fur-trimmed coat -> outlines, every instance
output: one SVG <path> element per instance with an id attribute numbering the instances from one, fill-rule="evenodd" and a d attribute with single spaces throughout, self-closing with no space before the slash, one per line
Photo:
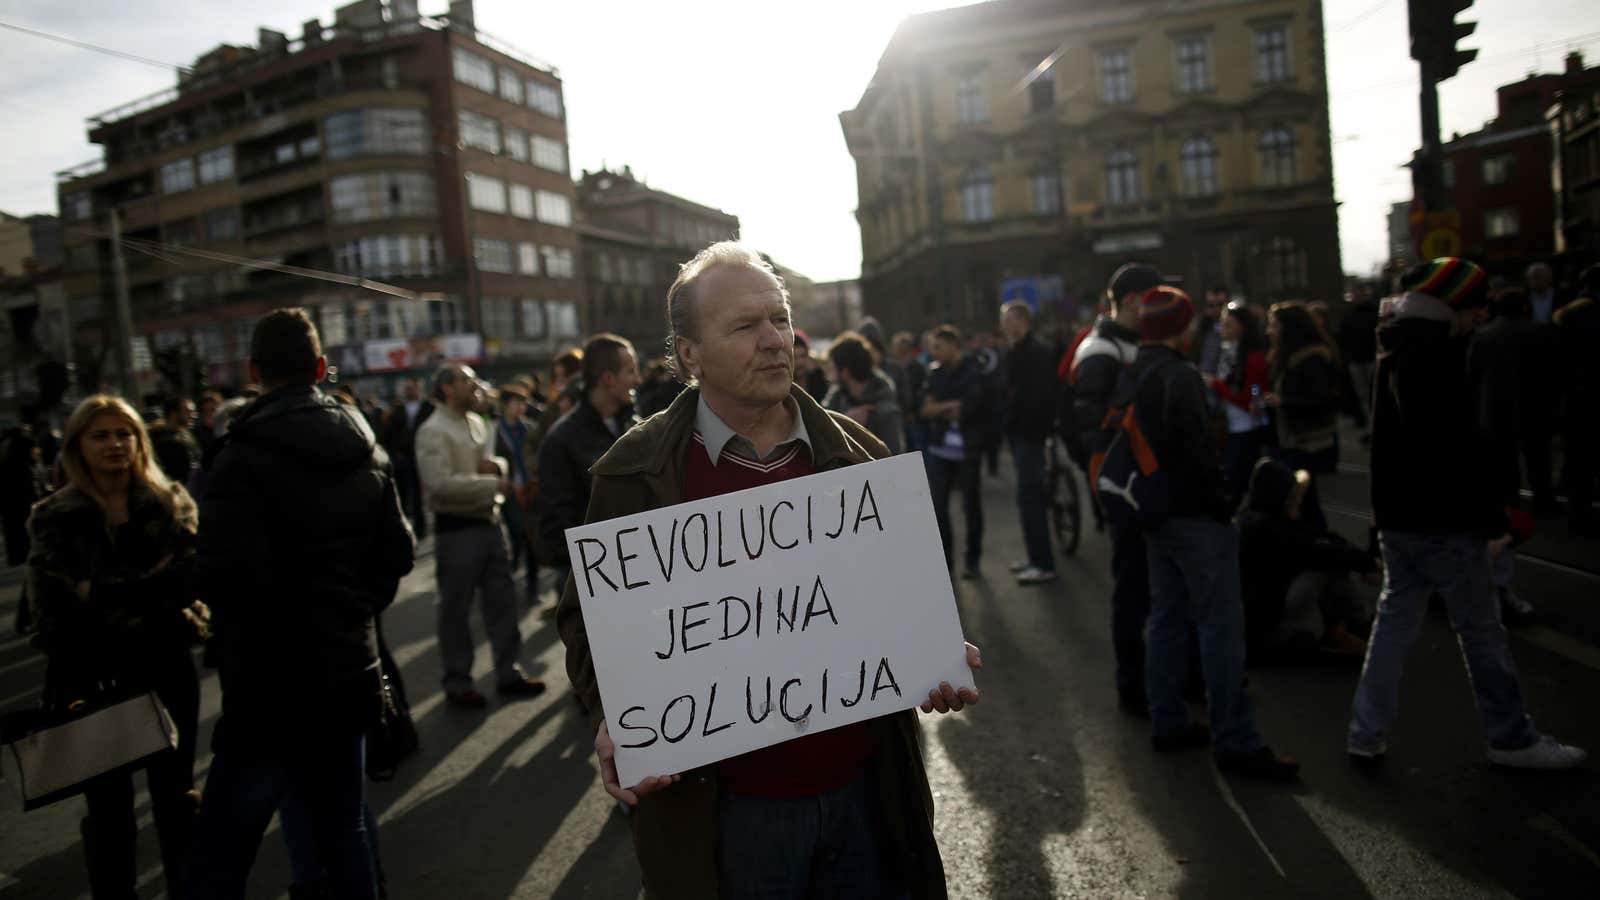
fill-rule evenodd
<path id="1" fill-rule="evenodd" d="M 139 680 L 142 661 L 154 654 L 183 649 L 204 637 L 210 613 L 196 598 L 193 579 L 198 521 L 197 507 L 181 485 L 170 485 L 170 507 L 147 486 L 136 484 L 129 489 L 127 523 L 108 527 L 100 504 L 70 484 L 34 505 L 28 526 L 32 544 L 27 566 L 28 594 L 38 625 L 37 644 L 52 657 L 51 676 L 57 689 L 71 689 L 61 680 Z"/>

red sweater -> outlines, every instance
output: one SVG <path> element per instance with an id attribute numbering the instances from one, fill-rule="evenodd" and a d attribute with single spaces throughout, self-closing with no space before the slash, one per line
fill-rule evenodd
<path id="1" fill-rule="evenodd" d="M 732 794 L 767 797 L 813 797 L 845 786 L 858 779 L 872 753 L 870 730 L 864 722 L 810 734 L 722 761 L 717 770 L 723 789 Z M 813 474 L 813 460 L 803 444 L 798 444 L 766 463 L 736 455 L 731 447 L 725 449 L 719 464 L 713 466 L 699 433 L 689 445 L 684 500 L 698 500 Z"/>

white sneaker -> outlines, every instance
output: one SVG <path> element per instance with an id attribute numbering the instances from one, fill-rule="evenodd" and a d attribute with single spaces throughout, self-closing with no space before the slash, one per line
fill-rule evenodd
<path id="1" fill-rule="evenodd" d="M 1007 570 L 1013 574 L 1017 574 L 1032 567 L 1030 562 L 1026 560 L 1010 562 Z"/>
<path id="2" fill-rule="evenodd" d="M 1056 571 L 1044 570 L 1029 566 L 1016 573 L 1016 579 L 1019 585 L 1036 585 L 1054 582 L 1058 577 Z"/>
<path id="3" fill-rule="evenodd" d="M 1551 736 L 1541 735 L 1537 741 L 1528 747 L 1515 750 L 1498 750 L 1491 747 L 1488 751 L 1488 758 L 1491 764 L 1512 768 L 1539 770 L 1562 770 L 1575 768 L 1584 764 L 1589 756 L 1583 749 L 1563 744 Z"/>

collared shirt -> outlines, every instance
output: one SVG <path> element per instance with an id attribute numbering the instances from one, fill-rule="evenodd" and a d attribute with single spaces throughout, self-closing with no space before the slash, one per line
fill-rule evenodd
<path id="1" fill-rule="evenodd" d="M 799 442 L 805 446 L 808 453 L 812 453 L 812 445 L 797 403 L 792 397 L 786 399 L 785 403 L 793 419 L 793 429 L 788 438 L 780 442 L 765 456 L 760 455 L 751 441 L 737 433 L 720 418 L 710 407 L 702 394 L 699 398 L 696 415 L 696 431 L 701 437 L 711 462 L 715 467 L 727 450 L 756 461 L 765 462 L 784 452 L 792 444 Z"/>

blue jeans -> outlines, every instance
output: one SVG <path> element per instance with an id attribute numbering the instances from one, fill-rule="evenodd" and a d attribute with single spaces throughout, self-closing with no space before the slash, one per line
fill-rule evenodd
<path id="1" fill-rule="evenodd" d="M 1378 750 L 1398 714 L 1399 691 L 1404 661 L 1423 624 L 1431 594 L 1441 595 L 1468 669 L 1484 734 L 1495 749 L 1518 749 L 1534 743 L 1539 737 L 1525 710 L 1520 685 L 1493 585 L 1486 540 L 1466 535 L 1427 535 L 1383 530 L 1378 536 L 1385 564 L 1385 580 L 1370 638 L 1366 659 L 1353 702 L 1347 741 L 1352 748 Z"/>
<path id="2" fill-rule="evenodd" d="M 1262 746 L 1250 701 L 1242 686 L 1245 643 L 1238 552 L 1238 533 L 1233 526 L 1204 518 L 1174 517 L 1145 535 L 1150 577 L 1150 614 L 1146 644 L 1146 685 L 1154 735 L 1174 736 L 1190 725 L 1182 693 L 1188 670 L 1188 628 L 1192 622 L 1196 627 L 1215 749 L 1219 754 L 1251 753 Z"/>
<path id="3" fill-rule="evenodd" d="M 970 568 L 976 568 L 981 557 L 983 526 L 983 514 L 981 502 L 981 472 L 982 458 L 977 451 L 969 451 L 973 455 L 959 461 L 946 459 L 924 453 L 925 464 L 928 471 L 933 504 L 948 568 L 954 568 L 952 528 L 949 516 L 949 502 L 951 490 L 959 483 L 965 520 L 965 563 Z"/>
<path id="4" fill-rule="evenodd" d="M 281 801 L 278 810 L 280 829 L 289 858 L 294 886 L 305 886 L 324 884 L 328 881 L 328 869 L 317 845 L 317 833 L 306 805 L 307 799 L 302 792 L 288 792 Z M 368 804 L 363 804 L 363 821 L 374 860 L 373 868 L 376 875 L 381 878 L 382 869 L 377 821 Z"/>
<path id="5" fill-rule="evenodd" d="M 290 795 L 304 810 L 313 833 L 316 850 L 334 897 L 373 900 L 377 897 L 376 874 L 367 830 L 363 739 L 355 738 L 331 739 L 327 751 L 318 758 L 300 765 L 258 765 L 235 762 L 222 753 L 215 756 L 208 776 L 194 843 L 195 851 L 191 866 L 192 895 L 210 900 L 242 900 L 261 839 L 275 811 Z"/>
<path id="6" fill-rule="evenodd" d="M 1029 565 L 1044 571 L 1053 572 L 1055 567 L 1051 544 L 1045 497 L 1045 447 L 1043 442 L 1012 434 L 1010 439 L 1017 476 L 1017 500 Z"/>
<path id="7" fill-rule="evenodd" d="M 884 829 L 875 780 L 867 774 L 841 789 L 813 797 L 777 798 L 725 795 L 720 798 L 719 827 L 721 894 L 726 900 L 839 900 L 903 898 L 906 894 L 891 871 L 886 870 L 880 837 Z"/>

